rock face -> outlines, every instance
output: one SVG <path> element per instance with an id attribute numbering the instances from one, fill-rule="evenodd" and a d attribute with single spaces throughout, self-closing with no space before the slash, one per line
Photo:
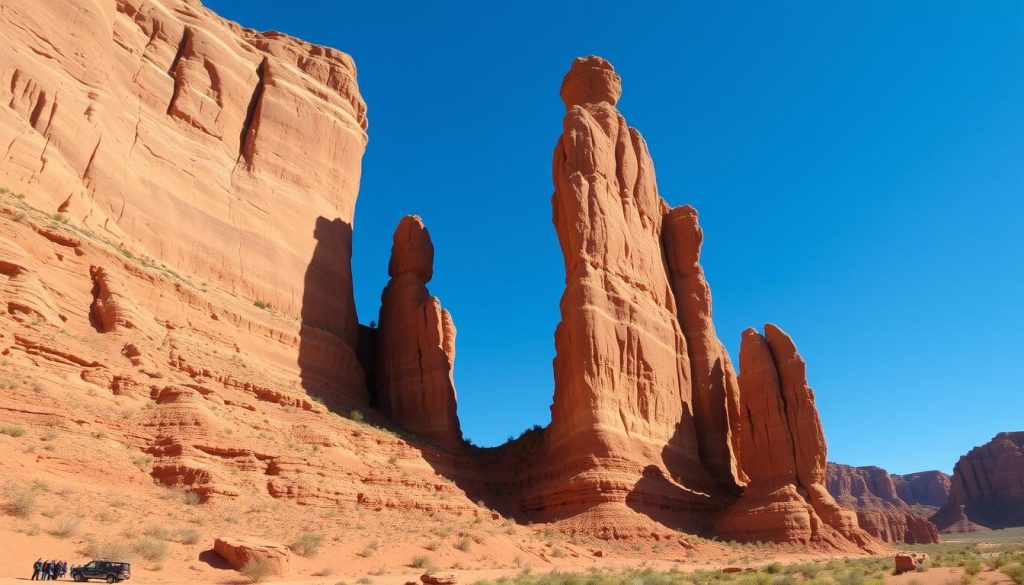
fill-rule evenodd
<path id="1" fill-rule="evenodd" d="M 356 404 L 367 400 L 363 376 L 354 355 L 357 327 L 349 263 L 351 228 L 366 137 L 366 107 L 358 92 L 355 66 L 349 55 L 277 33 L 259 33 L 226 21 L 191 0 L 12 0 L 4 2 L 4 40 L 0 48 L 0 140 L 6 147 L 0 162 L 2 187 L 22 195 L 26 203 L 74 227 L 81 236 L 117 246 L 127 258 L 164 266 L 171 272 L 263 305 L 302 323 L 278 336 L 303 350 L 304 385 Z M 294 371 L 298 366 L 295 353 L 259 347 L 260 358 Z M 31 299 L 32 307 L 51 320 L 43 299 Z M 155 295 L 131 281 L 128 286 L 149 299 Z M 322 229 L 320 224 L 336 223 L 336 229 Z"/>
<path id="2" fill-rule="evenodd" d="M 890 474 L 880 467 L 855 467 L 829 462 L 827 469 L 827 489 L 842 506 L 856 511 L 859 525 L 870 534 L 886 542 L 900 542 L 910 544 L 925 544 L 938 542 L 938 529 L 927 519 L 937 510 L 934 506 L 922 503 L 920 498 L 914 495 L 915 486 L 926 501 L 934 501 L 932 490 L 942 485 L 940 479 L 944 474 L 934 471 L 903 476 Z M 911 498 L 909 502 L 901 497 L 901 492 Z"/>
<path id="3" fill-rule="evenodd" d="M 256 562 L 266 561 L 270 575 L 285 576 L 289 572 L 291 557 L 291 552 L 286 546 L 273 543 L 255 541 L 229 537 L 221 537 L 214 540 L 214 551 L 223 558 L 235 569 L 241 569 L 250 561 Z"/>
<path id="4" fill-rule="evenodd" d="M 711 317 L 711 298 L 710 289 L 699 261 L 703 235 L 695 209 L 689 205 L 670 209 L 664 220 L 663 231 L 663 246 L 677 308 L 677 315 L 686 341 L 692 379 L 695 422 L 699 439 L 700 457 L 723 489 L 732 490 L 746 479 L 737 469 L 735 456 L 740 434 L 739 395 L 737 379 L 727 352 L 717 337 Z"/>
<path id="5" fill-rule="evenodd" d="M 820 421 L 814 403 L 814 395 L 806 380 L 806 366 L 790 338 L 774 325 L 767 324 L 764 337 L 754 329 L 744 330 L 740 353 L 740 411 L 743 422 L 739 444 L 739 466 L 750 480 L 741 497 L 718 519 L 715 531 L 721 538 L 744 541 L 777 541 L 826 544 L 838 548 L 850 547 L 872 548 L 873 540 L 858 527 L 855 514 L 841 508 L 825 489 L 826 447 Z"/>
<path id="6" fill-rule="evenodd" d="M 954 469 L 948 502 L 931 519 L 942 532 L 968 532 L 1017 526 L 1024 526 L 1024 431 L 999 433 L 989 442 L 972 450 L 960 458 Z"/>
<path id="7" fill-rule="evenodd" d="M 383 292 L 376 342 L 376 380 L 379 403 L 382 410 L 406 429 L 443 446 L 453 448 L 463 444 L 456 408 L 456 395 L 452 377 L 455 357 L 455 329 L 450 313 L 442 308 L 438 299 L 430 295 L 426 285 L 432 277 L 434 249 L 428 231 L 418 216 L 404 216 L 394 234 L 389 271 L 391 279 Z"/>
<path id="8" fill-rule="evenodd" d="M 710 290 L 699 262 L 703 236 L 693 207 L 670 208 L 658 193 L 651 157 L 639 132 L 629 127 L 615 106 L 621 92 L 620 78 L 603 58 L 576 59 L 560 91 L 567 110 L 554 156 L 553 219 L 565 261 L 566 285 L 560 304 L 562 319 L 556 331 L 555 386 L 551 423 L 544 436 L 543 454 L 529 481 L 521 507 L 533 517 L 545 519 L 573 518 L 567 523 L 616 538 L 644 529 L 630 511 L 670 526 L 741 540 L 799 542 L 846 550 L 875 550 L 878 543 L 858 527 L 855 514 L 842 509 L 825 490 L 826 448 L 811 389 L 807 386 L 803 362 L 787 335 L 769 324 L 766 338 L 751 330 L 745 334 L 739 383 L 712 323 Z"/>
<path id="9" fill-rule="evenodd" d="M 608 62 L 596 57 L 577 59 L 563 81 L 561 95 L 567 110 L 554 155 L 553 219 L 565 261 L 566 285 L 560 304 L 562 319 L 556 330 L 555 385 L 551 424 L 545 436 L 547 469 L 542 474 L 545 484 L 525 504 L 526 510 L 546 518 L 569 516 L 607 502 L 689 510 L 712 505 L 705 491 L 715 483 L 700 459 L 686 340 L 677 319 L 676 305 L 662 250 L 662 224 L 669 207 L 658 194 L 652 161 L 640 133 L 628 126 L 615 107 L 621 92 L 620 79 Z"/>

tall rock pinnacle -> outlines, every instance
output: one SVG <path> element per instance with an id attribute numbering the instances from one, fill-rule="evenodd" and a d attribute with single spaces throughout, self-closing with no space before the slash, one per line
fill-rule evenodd
<path id="1" fill-rule="evenodd" d="M 716 334 L 711 315 L 711 293 L 699 260 L 703 237 L 696 210 L 690 206 L 674 207 L 665 217 L 663 227 L 663 244 L 671 282 L 675 297 L 679 322 L 687 342 L 692 378 L 694 413 L 699 440 L 701 459 L 723 488 L 730 489 L 743 479 L 736 465 L 735 453 L 740 435 L 739 397 L 736 376 L 728 354 Z"/>
<path id="2" fill-rule="evenodd" d="M 419 216 L 404 216 L 394 234 L 389 271 L 391 279 L 383 291 L 377 342 L 376 376 L 381 409 L 407 430 L 449 448 L 461 446 L 462 437 L 457 415 L 455 390 L 452 377 L 455 354 L 455 328 L 449 312 L 443 309 L 438 299 L 430 295 L 425 285 L 432 277 L 434 249 L 427 230 Z"/>
<path id="3" fill-rule="evenodd" d="M 553 220 L 565 260 L 566 286 L 561 301 L 561 321 L 556 330 L 555 385 L 551 424 L 546 435 L 547 480 L 558 486 L 538 487 L 538 494 L 526 500 L 525 507 L 556 517 L 571 515 L 608 502 L 631 502 L 631 506 L 692 510 L 711 505 L 711 497 L 703 491 L 713 484 L 700 459 L 692 406 L 690 370 L 686 341 L 676 317 L 676 305 L 662 253 L 662 222 L 668 207 L 658 194 L 652 160 L 640 133 L 629 127 L 614 105 L 621 92 L 619 78 L 609 63 L 598 57 L 577 58 L 563 82 L 561 93 L 567 109 L 553 161 Z"/>
<path id="4" fill-rule="evenodd" d="M 718 519 L 715 532 L 720 538 L 747 542 L 760 541 L 780 541 L 827 545 L 835 548 L 872 549 L 877 543 L 857 525 L 856 513 L 840 508 L 824 486 L 827 450 L 812 390 L 806 382 L 806 365 L 789 336 L 776 326 L 767 324 L 764 337 L 752 328 L 744 331 L 741 345 L 739 382 L 741 419 L 744 423 L 739 442 L 739 465 L 749 481 L 741 498 Z"/>

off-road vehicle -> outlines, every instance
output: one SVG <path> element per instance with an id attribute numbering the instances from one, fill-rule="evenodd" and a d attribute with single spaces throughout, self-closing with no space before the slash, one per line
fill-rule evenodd
<path id="1" fill-rule="evenodd" d="M 92 560 L 87 565 L 75 566 L 70 569 L 70 573 L 73 580 L 77 582 L 87 581 L 93 579 L 100 579 L 104 580 L 108 583 L 116 583 L 131 578 L 131 567 L 130 563 L 124 562 L 110 561 L 104 559 Z"/>

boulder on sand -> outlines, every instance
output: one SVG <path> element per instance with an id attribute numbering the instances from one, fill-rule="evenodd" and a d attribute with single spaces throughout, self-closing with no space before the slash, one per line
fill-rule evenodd
<path id="1" fill-rule="evenodd" d="M 928 555 L 925 553 L 900 553 L 895 556 L 895 571 L 897 574 L 920 569 L 924 569 L 928 560 Z"/>
<path id="2" fill-rule="evenodd" d="M 251 561 L 267 561 L 271 574 L 282 576 L 288 574 L 291 558 L 291 552 L 286 546 L 270 542 L 250 540 L 230 537 L 220 537 L 215 540 L 214 551 L 223 558 L 234 568 L 239 570 L 247 563 Z"/>

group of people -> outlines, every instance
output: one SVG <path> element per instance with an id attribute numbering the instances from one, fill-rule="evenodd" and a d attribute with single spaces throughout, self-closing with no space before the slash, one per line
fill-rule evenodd
<path id="1" fill-rule="evenodd" d="M 65 561 L 49 560 L 44 560 L 40 558 L 33 564 L 33 572 L 31 580 L 55 580 L 63 578 L 66 574 L 68 569 L 68 565 Z"/>

